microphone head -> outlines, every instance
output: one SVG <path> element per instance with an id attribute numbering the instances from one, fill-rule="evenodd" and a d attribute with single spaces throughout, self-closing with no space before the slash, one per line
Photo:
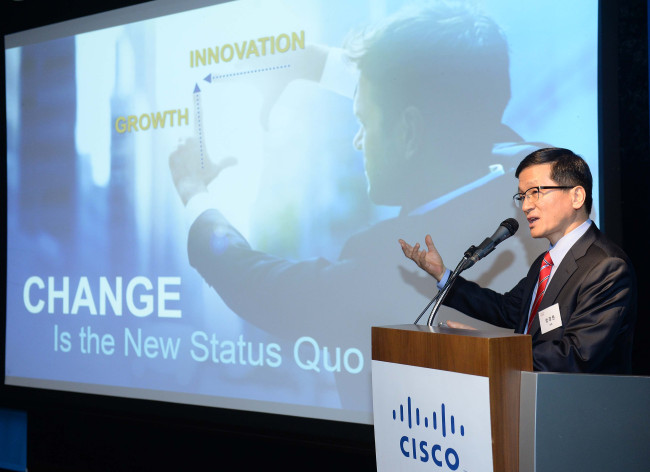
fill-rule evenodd
<path id="1" fill-rule="evenodd" d="M 507 229 L 511 236 L 515 234 L 519 227 L 519 224 L 516 219 L 512 218 L 508 218 L 501 223 L 501 227 L 502 226 Z"/>

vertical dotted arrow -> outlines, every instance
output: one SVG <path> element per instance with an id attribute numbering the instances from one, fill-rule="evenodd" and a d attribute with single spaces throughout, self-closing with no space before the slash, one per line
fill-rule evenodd
<path id="1" fill-rule="evenodd" d="M 205 147 L 204 142 L 204 136 L 202 118 L 202 114 L 201 91 L 197 83 L 195 86 L 193 93 L 193 98 L 195 130 L 195 136 L 197 140 L 199 148 L 199 153 L 201 161 L 201 168 L 205 167 L 204 166 L 204 151 Z"/>

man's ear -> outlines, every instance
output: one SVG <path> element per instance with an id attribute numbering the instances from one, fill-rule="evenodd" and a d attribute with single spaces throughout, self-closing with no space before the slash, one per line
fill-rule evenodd
<path id="1" fill-rule="evenodd" d="M 405 160 L 412 160 L 418 156 L 422 149 L 424 128 L 424 118 L 419 108 L 415 106 L 408 106 L 403 110 L 401 118 L 402 136 L 404 147 Z"/>
<path id="2" fill-rule="evenodd" d="M 581 186 L 575 186 L 571 191 L 572 202 L 573 208 L 577 210 L 584 207 L 586 200 L 586 193 L 585 189 Z"/>

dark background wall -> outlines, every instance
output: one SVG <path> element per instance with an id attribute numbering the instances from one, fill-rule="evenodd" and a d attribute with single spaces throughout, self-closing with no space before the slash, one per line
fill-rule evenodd
<path id="1" fill-rule="evenodd" d="M 26 410 L 28 414 L 28 467 L 32 471 L 230 470 L 253 470 L 259 467 L 278 467 L 285 470 L 375 470 L 372 427 L 180 405 L 0 387 L 0 407 Z M 647 306 L 642 296 L 650 283 L 647 268 L 649 262 L 646 223 L 650 216 L 650 123 L 648 117 L 648 29 L 647 0 L 602 0 L 601 12 L 602 26 L 600 86 L 603 98 L 600 110 L 602 134 L 600 146 L 604 158 L 601 170 L 603 192 L 602 229 L 623 247 L 636 265 L 640 294 L 634 364 L 636 375 L 650 375 L 650 338 Z M 3 0 L 1 8 L 2 34 L 6 34 L 142 2 L 131 0 L 115 0 L 54 2 L 45 0 Z M 6 195 L 6 167 L 2 166 L 2 184 Z M 3 155 L 6 150 L 6 139 L 3 135 Z M 0 235 L 6 248 L 5 231 Z M 4 116 L 0 128 L 5 129 Z"/>

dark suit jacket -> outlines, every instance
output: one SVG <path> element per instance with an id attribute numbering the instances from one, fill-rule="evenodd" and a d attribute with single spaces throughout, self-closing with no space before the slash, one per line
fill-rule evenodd
<path id="1" fill-rule="evenodd" d="M 542 334 L 538 317 L 533 321 L 531 329 L 534 369 L 540 371 L 608 373 L 630 373 L 633 332 L 636 316 L 636 279 L 632 265 L 623 251 L 610 241 L 592 224 L 588 231 L 576 242 L 556 269 L 541 303 L 540 311 L 555 304 L 559 304 L 562 326 Z M 535 260 L 528 273 L 512 290 L 504 294 L 500 294 L 459 277 L 445 300 L 445 304 L 473 317 L 503 327 L 511 328 L 523 334 L 543 255 Z"/>

